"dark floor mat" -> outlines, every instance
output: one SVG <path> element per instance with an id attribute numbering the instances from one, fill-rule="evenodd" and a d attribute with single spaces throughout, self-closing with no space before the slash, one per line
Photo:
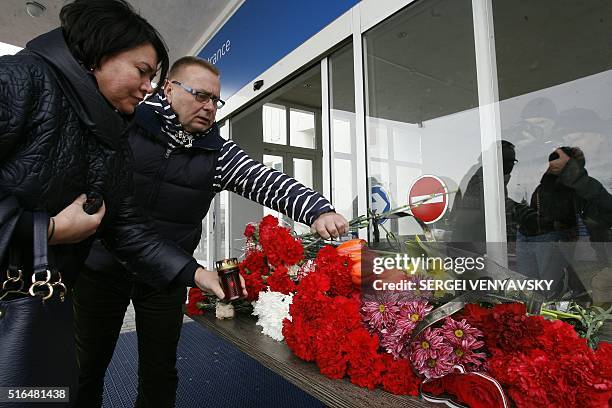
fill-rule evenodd
<path id="1" fill-rule="evenodd" d="M 276 374 L 195 322 L 184 323 L 177 353 L 177 366 L 179 374 L 179 381 L 176 406 L 180 408 L 211 407 L 235 408 L 280 407 L 325 407 L 322 403 Z M 120 335 L 114 356 L 105 377 L 104 408 L 132 408 L 136 397 L 137 379 L 137 341 L 135 332 L 128 332 Z"/>

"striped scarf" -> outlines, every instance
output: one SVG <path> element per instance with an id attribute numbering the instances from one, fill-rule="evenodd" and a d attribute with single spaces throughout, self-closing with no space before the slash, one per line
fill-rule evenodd
<path id="1" fill-rule="evenodd" d="M 162 133 L 168 136 L 168 146 L 173 149 L 178 147 L 191 148 L 195 139 L 203 137 L 209 133 L 213 127 L 212 126 L 204 132 L 198 133 L 192 133 L 185 131 L 176 114 L 172 109 L 162 90 L 160 92 L 153 95 L 143 102 L 149 106 L 159 115 L 162 120 L 162 125 L 161 127 Z"/>

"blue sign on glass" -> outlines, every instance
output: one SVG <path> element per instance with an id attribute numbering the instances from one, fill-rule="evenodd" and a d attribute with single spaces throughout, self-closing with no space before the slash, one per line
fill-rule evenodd
<path id="1" fill-rule="evenodd" d="M 356 4 L 359 0 L 343 0 L 327 1 L 323 0 L 297 1 L 275 0 L 246 0 L 199 54 L 198 57 L 206 59 L 215 65 L 221 72 L 222 98 L 227 99 L 262 73 Z"/>

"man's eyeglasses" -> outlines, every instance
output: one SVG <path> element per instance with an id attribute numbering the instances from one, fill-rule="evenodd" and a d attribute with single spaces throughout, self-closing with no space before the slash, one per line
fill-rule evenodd
<path id="1" fill-rule="evenodd" d="M 225 105 L 225 101 L 222 100 L 216 96 L 206 92 L 197 91 L 190 87 L 185 85 L 178 81 L 174 80 L 170 82 L 178 85 L 186 91 L 194 96 L 197 101 L 201 103 L 206 103 L 210 100 L 212 101 L 214 106 L 218 109 L 220 109 Z"/>

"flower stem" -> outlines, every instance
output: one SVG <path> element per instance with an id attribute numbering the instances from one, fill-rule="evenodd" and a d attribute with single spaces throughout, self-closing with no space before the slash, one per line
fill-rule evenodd
<path id="1" fill-rule="evenodd" d="M 547 309 L 541 309 L 541 314 L 546 316 L 553 317 L 557 319 L 563 318 L 570 319 L 575 319 L 581 321 L 584 319 L 581 316 L 574 314 L 567 313 L 559 311 Z"/>

